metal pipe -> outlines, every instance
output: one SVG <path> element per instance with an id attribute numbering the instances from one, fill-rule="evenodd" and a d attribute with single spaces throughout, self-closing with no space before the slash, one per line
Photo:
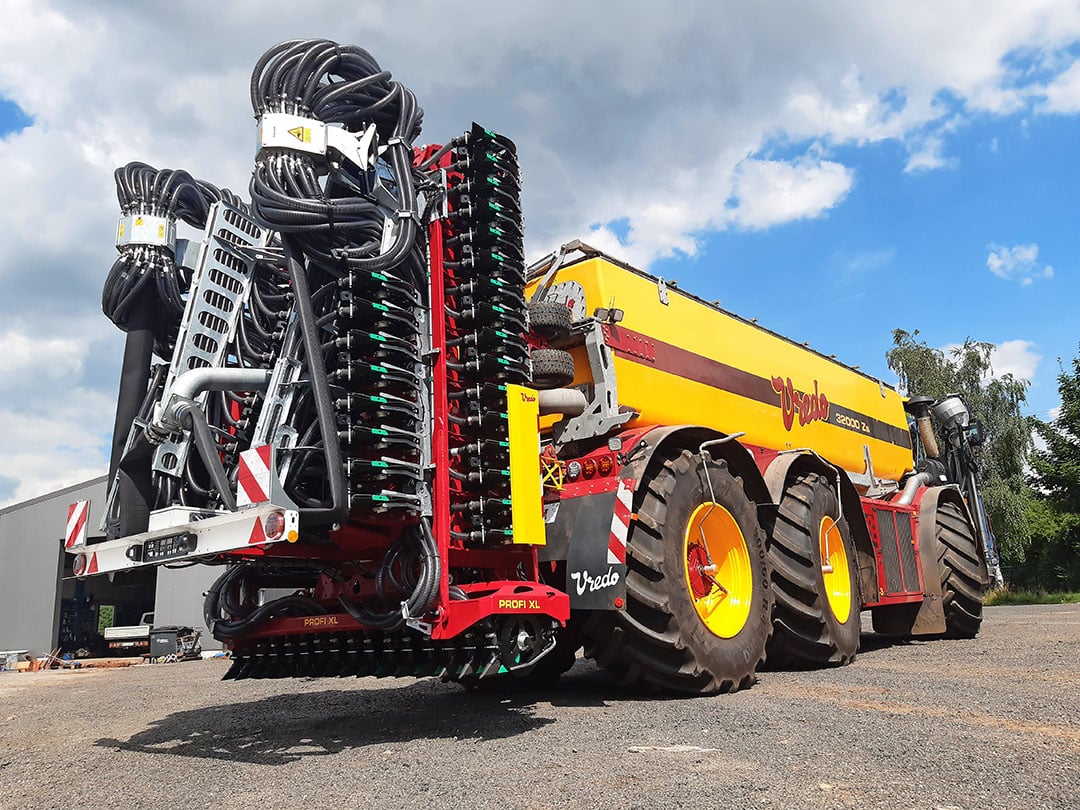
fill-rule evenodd
<path id="1" fill-rule="evenodd" d="M 560 388 L 538 391 L 538 402 L 540 415 L 560 414 L 575 416 L 582 414 L 588 408 L 588 400 L 582 391 L 575 389 Z"/>
<path id="2" fill-rule="evenodd" d="M 187 371 L 176 377 L 170 391 L 173 396 L 190 399 L 205 391 L 243 391 L 264 390 L 268 387 L 271 371 L 267 369 L 227 368 L 200 368 Z"/>
<path id="3" fill-rule="evenodd" d="M 919 488 L 923 486 L 928 486 L 933 480 L 929 473 L 921 472 L 910 477 L 905 484 L 904 489 L 901 495 L 894 503 L 898 505 L 911 505 Z"/>

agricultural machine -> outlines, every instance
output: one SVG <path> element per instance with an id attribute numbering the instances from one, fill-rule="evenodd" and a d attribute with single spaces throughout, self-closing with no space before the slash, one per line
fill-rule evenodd
<path id="1" fill-rule="evenodd" d="M 436 676 L 469 684 L 488 677 L 550 680 L 572 666 L 579 649 L 624 682 L 689 693 L 730 691 L 750 685 L 761 664 L 806 667 L 851 662 L 859 645 L 861 611 L 871 610 L 875 630 L 901 636 L 976 635 L 987 578 L 986 529 L 971 460 L 980 435 L 961 398 L 907 400 L 881 382 L 575 241 L 528 267 L 522 250 L 521 179 L 514 142 L 477 124 L 440 146 L 419 146 L 422 112 L 415 98 L 364 50 L 323 40 L 297 40 L 271 48 L 254 67 L 250 93 L 260 136 L 248 201 L 183 172 L 130 163 L 115 173 L 121 210 L 116 242 L 119 254 L 105 285 L 103 311 L 127 333 L 103 541 L 87 543 L 85 502 L 72 505 L 66 542 L 80 577 L 157 565 L 214 564 L 223 572 L 205 596 L 205 623 L 233 655 L 227 679 L 363 675 Z"/>

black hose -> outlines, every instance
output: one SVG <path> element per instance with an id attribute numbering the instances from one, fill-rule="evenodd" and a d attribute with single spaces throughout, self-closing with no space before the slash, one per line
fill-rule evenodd
<path id="1" fill-rule="evenodd" d="M 418 618 L 428 613 L 436 605 L 441 579 L 441 566 L 437 547 L 426 518 L 419 521 L 419 527 L 410 530 L 386 553 L 376 577 L 376 590 L 388 602 L 383 581 L 388 578 L 404 592 L 396 608 L 391 608 L 378 612 L 357 605 L 343 595 L 339 597 L 339 604 L 358 622 L 368 627 L 389 631 L 400 629 L 409 617 Z M 415 583 L 403 583 L 397 580 L 392 571 L 397 565 L 403 572 L 414 564 L 419 568 Z M 407 554 L 413 558 L 406 565 Z"/>
<path id="2" fill-rule="evenodd" d="M 326 611 L 319 603 L 308 597 L 296 594 L 280 598 L 249 610 L 232 596 L 234 587 L 241 588 L 249 584 L 258 587 L 290 587 L 309 588 L 318 570 L 311 569 L 257 570 L 247 563 L 230 566 L 210 587 L 206 593 L 203 610 L 204 622 L 216 638 L 222 640 L 240 637 L 251 631 L 257 624 L 279 615 L 323 615 Z M 223 619 L 223 612 L 235 617 L 230 620 Z"/>
<path id="3" fill-rule="evenodd" d="M 210 429 L 206 416 L 195 404 L 185 407 L 179 415 L 182 425 L 187 429 L 192 431 L 194 441 L 204 465 L 210 475 L 219 498 L 229 511 L 235 512 L 237 508 L 236 501 L 229 484 L 229 480 L 218 454 L 220 449 Z"/>
<path id="4" fill-rule="evenodd" d="M 172 249 L 166 245 L 130 243 L 119 248 L 119 256 L 110 270 L 103 288 L 102 311 L 121 329 L 139 328 L 140 310 L 149 308 L 156 353 L 164 359 L 171 356 L 186 302 L 185 298 L 190 284 L 187 271 L 177 265 Z M 157 169 L 144 163 L 133 162 L 115 170 L 114 177 L 122 216 L 143 215 L 183 221 L 197 228 L 205 227 L 210 207 L 214 202 L 225 200 L 239 207 L 246 207 L 232 192 L 195 179 L 185 170 Z"/>
<path id="5" fill-rule="evenodd" d="M 321 345 L 315 315 L 311 301 L 306 273 L 301 263 L 296 258 L 297 253 L 291 237 L 283 237 L 283 246 L 287 263 L 293 282 L 297 316 L 300 323 L 309 375 L 316 408 L 316 413 L 325 451 L 331 506 L 327 509 L 314 509 L 306 512 L 307 518 L 328 523 L 340 523 L 348 517 L 349 507 L 347 487 L 340 445 L 337 434 L 336 419 L 325 368 L 322 361 Z"/>

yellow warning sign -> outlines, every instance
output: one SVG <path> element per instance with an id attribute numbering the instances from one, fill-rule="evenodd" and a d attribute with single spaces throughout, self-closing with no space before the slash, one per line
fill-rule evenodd
<path id="1" fill-rule="evenodd" d="M 310 128 L 299 126 L 288 130 L 288 134 L 292 135 L 300 141 L 306 143 L 310 143 L 311 139 L 311 132 Z"/>

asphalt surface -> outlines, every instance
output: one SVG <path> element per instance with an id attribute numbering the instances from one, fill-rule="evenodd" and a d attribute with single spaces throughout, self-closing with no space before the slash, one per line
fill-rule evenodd
<path id="1" fill-rule="evenodd" d="M 1080 808 L 1080 605 L 989 608 L 978 640 L 892 644 L 866 633 L 854 665 L 820 672 L 764 672 L 755 688 L 733 695 L 687 699 L 647 697 L 619 691 L 588 662 L 580 661 L 556 688 L 542 693 L 472 692 L 433 680 L 288 680 L 219 682 L 228 662 L 205 661 L 110 670 L 0 674 L 0 807 L 463 807 L 471 807 L 1064 808 Z"/>

